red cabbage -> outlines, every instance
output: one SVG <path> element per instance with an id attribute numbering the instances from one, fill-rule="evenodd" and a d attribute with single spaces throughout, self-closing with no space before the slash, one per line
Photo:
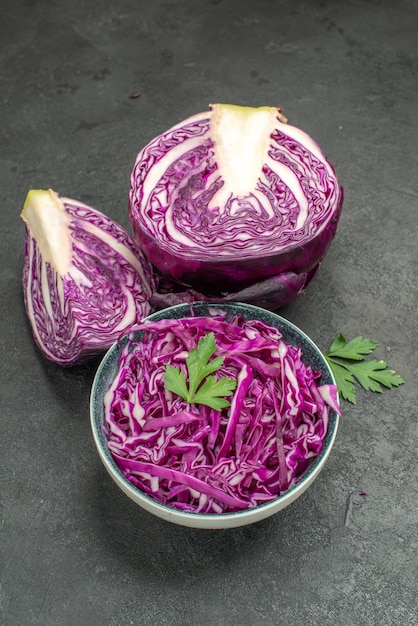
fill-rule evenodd
<path id="1" fill-rule="evenodd" d="M 293 299 L 306 288 L 319 266 L 335 233 L 342 206 L 343 194 L 333 167 L 314 140 L 301 130 L 288 124 L 280 109 L 269 107 L 254 108 L 215 104 L 210 111 L 197 114 L 174 126 L 150 142 L 138 155 L 132 172 L 129 199 L 129 215 L 135 233 L 144 251 L 156 268 L 177 285 L 176 303 L 195 297 L 201 300 L 225 299 L 248 302 L 274 309 Z M 173 302 L 172 289 L 156 295 L 156 305 L 166 306 Z"/>
<path id="2" fill-rule="evenodd" d="M 26 224 L 25 263 L 23 273 L 24 302 L 36 343 L 47 358 L 63 366 L 67 366 L 86 361 L 100 354 L 151 312 L 149 297 L 156 287 L 151 267 L 137 243 L 126 230 L 98 211 L 78 201 L 62 198 L 52 190 L 30 190 L 27 196 L 21 216 Z"/>
<path id="3" fill-rule="evenodd" d="M 272 500 L 292 486 L 321 450 L 328 426 L 330 407 L 339 413 L 337 390 L 334 385 L 319 384 L 320 374 L 304 364 L 301 348 L 286 344 L 278 330 L 256 320 L 247 321 L 236 315 L 228 323 L 221 314 L 210 317 L 196 317 L 145 322 L 137 328 L 143 332 L 143 341 L 134 341 L 132 335 L 120 354 L 117 372 L 104 398 L 104 430 L 112 456 L 126 478 L 145 493 L 163 504 L 186 511 L 200 513 L 224 513 L 250 508 Z M 225 357 L 218 374 L 238 380 L 229 407 L 218 411 L 207 406 L 190 404 L 164 387 L 164 375 L 167 363 L 186 371 L 185 362 L 190 351 L 207 332 L 214 332 L 217 346 L 214 356 Z"/>

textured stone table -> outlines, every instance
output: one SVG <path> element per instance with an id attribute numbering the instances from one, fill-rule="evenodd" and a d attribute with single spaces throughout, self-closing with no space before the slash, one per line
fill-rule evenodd
<path id="1" fill-rule="evenodd" d="M 0 45 L 1 315 L 1 444 L 0 623 L 5 626 L 277 626 L 416 625 L 417 524 L 417 353 L 418 59 L 416 2 L 287 0 L 67 1 L 62 2 L 2 0 L 0 11 Z M 282 513 L 254 526 L 229 531 L 199 532 L 158 521 L 132 504 L 108 478 L 95 450 L 89 427 L 89 392 L 96 364 L 64 370 L 44 360 L 33 343 L 22 302 L 21 277 L 25 230 L 19 215 L 28 188 L 49 188 L 92 204 L 128 228 L 127 199 L 130 172 L 137 152 L 154 136 L 189 115 L 207 108 L 211 102 L 282 106 L 290 121 L 315 137 L 337 169 L 346 198 L 337 235 L 321 269 L 304 296 L 280 311 L 326 349 L 336 332 L 371 337 L 381 344 L 375 353 L 408 380 L 406 385 L 380 395 L 359 391 L 357 405 L 346 404 L 336 445 L 323 473 L 308 492 Z"/>

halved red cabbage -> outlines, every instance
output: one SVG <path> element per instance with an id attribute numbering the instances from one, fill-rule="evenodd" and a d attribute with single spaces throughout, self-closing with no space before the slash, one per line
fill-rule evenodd
<path id="1" fill-rule="evenodd" d="M 129 199 L 129 214 L 134 231 L 145 253 L 163 275 L 193 291 L 177 294 L 177 302 L 197 294 L 198 299 L 220 298 L 226 296 L 230 299 L 254 303 L 274 309 L 293 299 L 306 288 L 319 266 L 335 233 L 342 206 L 343 194 L 333 167 L 314 140 L 301 130 L 288 124 L 280 109 L 273 107 L 256 108 L 216 104 L 209 111 L 197 114 L 179 123 L 150 142 L 138 155 L 132 172 Z M 169 291 L 167 298 L 159 294 L 161 306 L 168 305 L 172 297 Z"/>
<path id="2" fill-rule="evenodd" d="M 36 343 L 47 358 L 63 366 L 68 366 L 86 361 L 100 354 L 151 312 L 149 298 L 155 287 L 151 265 L 142 253 L 137 243 L 125 229 L 95 209 L 75 200 L 61 197 L 52 190 L 29 190 L 21 216 L 26 224 L 25 260 L 23 274 L 24 300 L 27 313 Z"/>
<path id="3" fill-rule="evenodd" d="M 112 456 L 126 478 L 145 493 L 163 504 L 186 511 L 201 513 L 225 513 L 253 507 L 273 499 L 288 489 L 321 451 L 328 426 L 330 408 L 339 412 L 337 389 L 334 385 L 320 384 L 320 374 L 304 364 L 301 349 L 285 343 L 279 331 L 258 320 L 246 321 L 237 315 L 227 322 L 221 314 L 210 317 L 196 317 L 146 322 L 137 329 L 145 331 L 142 341 L 129 340 L 121 351 L 117 372 L 104 398 L 104 430 Z M 217 374 L 237 379 L 237 387 L 230 399 L 230 407 L 217 411 L 207 406 L 190 404 L 164 387 L 164 376 L 167 363 L 181 368 L 187 378 L 185 362 L 190 350 L 197 347 L 199 339 L 209 332 L 214 332 L 217 348 L 214 356 L 224 356 L 224 364 Z"/>

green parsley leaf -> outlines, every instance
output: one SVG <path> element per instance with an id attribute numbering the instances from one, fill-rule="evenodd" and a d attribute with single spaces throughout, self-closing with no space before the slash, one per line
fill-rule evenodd
<path id="1" fill-rule="evenodd" d="M 353 404 L 356 404 L 355 388 L 354 383 L 354 378 L 350 372 L 346 368 L 331 357 L 324 355 L 333 372 L 336 383 L 339 391 L 342 397 Z"/>
<path id="2" fill-rule="evenodd" d="M 188 391 L 186 383 L 185 375 L 180 369 L 169 364 L 167 364 L 165 372 L 165 376 L 164 380 L 165 388 L 179 395 L 185 399 L 187 398 Z"/>
<path id="3" fill-rule="evenodd" d="M 212 374 L 221 368 L 224 361 L 223 357 L 217 357 L 209 361 L 217 349 L 214 333 L 210 332 L 199 340 L 197 349 L 193 348 L 186 360 L 189 383 L 188 387 L 185 376 L 181 369 L 168 364 L 166 367 L 164 380 L 165 388 L 181 397 L 189 403 L 203 404 L 218 410 L 230 406 L 230 402 L 223 397 L 231 395 L 237 384 L 236 380 L 225 377 L 218 379 Z"/>
<path id="4" fill-rule="evenodd" d="M 208 376 L 219 369 L 222 365 L 224 360 L 223 357 L 218 357 L 209 362 L 209 360 L 216 350 L 216 346 L 214 334 L 212 331 L 199 340 L 197 348 L 191 350 L 186 362 L 189 378 L 189 385 L 188 402 L 191 402 L 201 382 Z"/>
<path id="5" fill-rule="evenodd" d="M 328 355 L 331 356 L 358 361 L 364 360 L 364 355 L 370 354 L 379 344 L 376 342 L 368 339 L 364 339 L 360 336 L 355 338 L 348 343 L 344 336 L 341 332 L 332 342 Z"/>
<path id="6" fill-rule="evenodd" d="M 227 396 L 231 395 L 237 384 L 237 381 L 230 378 L 224 377 L 218 380 L 217 380 L 215 376 L 209 376 L 197 391 L 193 399 L 193 403 L 204 404 L 216 410 L 220 410 L 230 405 L 230 402 L 226 400 L 223 396 Z"/>
<path id="7" fill-rule="evenodd" d="M 379 361 L 375 359 L 353 364 L 346 364 L 345 366 L 352 374 L 363 388 L 363 389 L 381 393 L 382 389 L 381 385 L 387 388 L 398 386 L 405 382 L 403 379 L 392 370 L 387 370 L 388 364 L 384 361 Z"/>
<path id="8" fill-rule="evenodd" d="M 341 332 L 333 341 L 325 357 L 332 370 L 340 393 L 343 398 L 352 403 L 356 404 L 355 387 L 355 380 L 364 390 L 382 393 L 382 386 L 389 389 L 405 383 L 404 379 L 393 371 L 388 369 L 386 361 L 379 361 L 375 359 L 365 360 L 364 356 L 369 354 L 380 344 L 368 339 L 364 339 L 360 336 L 348 342 Z"/>

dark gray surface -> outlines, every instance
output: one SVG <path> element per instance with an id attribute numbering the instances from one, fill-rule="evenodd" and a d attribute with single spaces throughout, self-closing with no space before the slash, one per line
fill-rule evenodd
<path id="1" fill-rule="evenodd" d="M 344 2 L 274 0 L 80 1 L 2 0 L 0 7 L 0 176 L 2 195 L 1 264 L 1 446 L 0 623 L 8 626 L 241 625 L 412 625 L 417 623 L 416 588 L 417 571 L 416 392 L 418 149 L 417 41 L 418 3 L 411 0 L 381 1 L 351 0 Z M 150 139 L 174 123 L 219 101 L 256 105 L 281 105 L 292 123 L 305 129 L 318 141 L 335 166 L 347 193 L 339 230 L 323 266 L 305 295 L 280 313 L 301 327 L 323 350 L 340 329 L 349 337 L 362 334 L 382 343 L 376 353 L 407 379 L 407 385 L 381 395 L 359 392 L 357 406 L 346 404 L 336 445 L 323 473 L 304 496 L 282 513 L 253 527 L 224 531 L 194 531 L 158 521 L 134 505 L 114 485 L 101 465 L 89 430 L 88 399 L 96 364 L 65 370 L 46 362 L 35 349 L 23 307 L 20 280 L 25 232 L 19 214 L 29 187 L 48 187 L 91 204 L 126 226 L 129 177 L 137 152 Z"/>

